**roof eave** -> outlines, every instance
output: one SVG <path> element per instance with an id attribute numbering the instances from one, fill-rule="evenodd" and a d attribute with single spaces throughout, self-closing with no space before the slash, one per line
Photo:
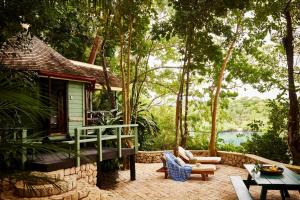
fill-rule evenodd
<path id="1" fill-rule="evenodd" d="M 51 72 L 44 70 L 38 70 L 38 74 L 44 76 L 50 77 L 57 78 L 65 80 L 73 80 L 83 82 L 88 82 L 94 84 L 96 83 L 96 79 L 92 77 L 88 77 L 82 76 L 73 75 L 62 73 Z"/>

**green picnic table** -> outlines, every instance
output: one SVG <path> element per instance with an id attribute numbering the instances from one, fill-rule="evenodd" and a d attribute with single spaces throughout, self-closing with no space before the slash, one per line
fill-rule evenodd
<path id="1" fill-rule="evenodd" d="M 270 190 L 279 190 L 281 194 L 281 198 L 284 199 L 289 196 L 288 190 L 296 190 L 300 191 L 300 175 L 299 175 L 292 171 L 282 165 L 283 166 L 279 166 L 285 169 L 281 175 L 267 175 L 255 170 L 255 165 L 253 164 L 244 164 L 244 166 L 248 172 L 248 176 L 247 180 L 244 181 L 248 189 L 252 185 L 257 185 L 262 187 L 260 197 L 261 200 L 265 200 L 267 195 L 267 191 Z"/>

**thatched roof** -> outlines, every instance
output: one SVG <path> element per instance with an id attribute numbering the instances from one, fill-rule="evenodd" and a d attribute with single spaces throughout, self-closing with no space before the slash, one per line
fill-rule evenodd
<path id="1" fill-rule="evenodd" d="M 101 85 L 105 85 L 105 81 L 104 76 L 103 69 L 99 66 L 89 64 L 70 60 L 64 57 L 53 49 L 40 40 L 36 37 L 23 37 L 17 36 L 8 40 L 2 47 L 0 51 L 0 64 L 12 69 L 19 70 L 25 70 L 36 71 L 43 76 L 56 77 L 61 79 L 82 81 L 101 84 Z M 113 87 L 122 87 L 119 79 L 110 73 L 109 72 L 110 85 Z"/>

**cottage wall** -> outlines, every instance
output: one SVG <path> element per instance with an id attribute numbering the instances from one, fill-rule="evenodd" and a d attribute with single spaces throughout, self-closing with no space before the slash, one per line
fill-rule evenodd
<path id="1" fill-rule="evenodd" d="M 85 87 L 84 83 L 77 82 L 73 82 L 69 81 L 68 84 L 67 98 L 68 106 L 68 127 L 69 133 L 70 135 L 74 135 L 74 129 L 77 127 L 81 127 L 85 125 L 85 97 Z"/>

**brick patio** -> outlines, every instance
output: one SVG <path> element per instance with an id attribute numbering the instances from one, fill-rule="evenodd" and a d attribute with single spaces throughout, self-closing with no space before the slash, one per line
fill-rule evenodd
<path id="1" fill-rule="evenodd" d="M 170 179 L 164 179 L 164 174 L 155 171 L 163 165 L 160 163 L 148 164 L 136 163 L 137 177 L 137 181 L 130 181 L 130 174 L 129 170 L 116 172 L 117 173 L 105 173 L 102 177 L 100 188 L 108 191 L 108 199 L 117 200 L 171 200 L 175 199 L 182 200 L 232 200 L 237 199 L 233 188 L 228 177 L 232 175 L 239 175 L 246 179 L 247 173 L 245 169 L 224 165 L 218 165 L 218 169 L 214 175 L 209 177 L 208 181 L 203 181 L 199 175 L 192 175 L 188 181 L 184 182 L 177 182 Z M 281 199 L 279 191 L 269 191 L 267 195 L 267 199 L 272 200 Z M 260 186 L 252 186 L 250 191 L 254 199 L 259 199 L 260 190 Z M 300 194 L 296 191 L 290 191 L 291 198 L 286 199 L 300 200 Z"/>

